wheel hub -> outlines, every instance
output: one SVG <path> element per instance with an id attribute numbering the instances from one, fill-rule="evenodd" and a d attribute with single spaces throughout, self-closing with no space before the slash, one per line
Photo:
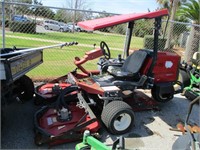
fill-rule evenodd
<path id="1" fill-rule="evenodd" d="M 126 129 L 130 126 L 131 122 L 131 116 L 128 114 L 126 113 L 122 113 L 124 114 L 120 114 L 116 119 L 114 122 L 114 128 L 119 131 L 122 131 Z"/>

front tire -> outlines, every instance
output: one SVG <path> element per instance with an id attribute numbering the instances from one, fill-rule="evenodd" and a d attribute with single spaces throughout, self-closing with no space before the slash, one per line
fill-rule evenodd
<path id="1" fill-rule="evenodd" d="M 122 101 L 112 101 L 104 107 L 101 116 L 101 118 L 103 122 L 109 131 L 110 133 L 115 134 L 122 134 L 126 133 L 131 129 L 134 122 L 134 114 L 132 108 L 126 103 Z"/>
<path id="2" fill-rule="evenodd" d="M 60 32 L 64 32 L 64 29 L 62 28 L 60 28 Z"/>

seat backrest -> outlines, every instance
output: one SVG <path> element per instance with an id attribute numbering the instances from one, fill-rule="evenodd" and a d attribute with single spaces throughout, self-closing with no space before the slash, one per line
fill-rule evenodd
<path id="1" fill-rule="evenodd" d="M 124 63 L 122 67 L 122 71 L 127 72 L 133 73 L 134 74 L 139 72 L 140 68 L 141 68 L 143 63 L 146 58 L 147 54 L 147 52 L 138 50 L 139 51 L 135 51 L 130 55 L 128 56 Z"/>

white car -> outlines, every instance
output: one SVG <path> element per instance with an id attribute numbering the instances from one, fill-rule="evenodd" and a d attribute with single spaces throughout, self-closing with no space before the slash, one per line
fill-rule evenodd
<path id="1" fill-rule="evenodd" d="M 70 22 L 71 23 L 67 23 L 67 25 L 73 32 L 73 27 L 74 25 L 74 30 L 77 32 L 81 32 L 82 30 L 79 26 L 75 25 L 74 24 Z"/>
<path id="2" fill-rule="evenodd" d="M 51 20 L 45 20 L 43 24 L 43 25 L 46 30 L 50 30 L 64 32 L 69 32 L 69 28 L 67 27 L 68 26 L 63 23 L 57 21 Z"/>
<path id="3" fill-rule="evenodd" d="M 60 31 L 63 32 L 72 32 L 72 31 L 68 25 L 62 22 L 59 22 L 60 27 Z"/>

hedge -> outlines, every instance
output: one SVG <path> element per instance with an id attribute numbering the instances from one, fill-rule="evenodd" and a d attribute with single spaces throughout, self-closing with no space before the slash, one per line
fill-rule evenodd
<path id="1" fill-rule="evenodd" d="M 151 35 L 146 35 L 144 36 L 144 40 L 143 45 L 144 43 L 143 47 L 146 49 L 153 49 L 154 45 L 154 37 Z M 163 37 L 159 37 L 158 44 L 158 50 L 164 50 L 165 46 L 165 44 L 167 40 L 165 37 L 163 40 Z"/>
<path id="2" fill-rule="evenodd" d="M 9 23 L 10 31 L 16 32 L 29 33 L 36 33 L 36 23 L 34 22 L 16 22 L 13 21 Z"/>

